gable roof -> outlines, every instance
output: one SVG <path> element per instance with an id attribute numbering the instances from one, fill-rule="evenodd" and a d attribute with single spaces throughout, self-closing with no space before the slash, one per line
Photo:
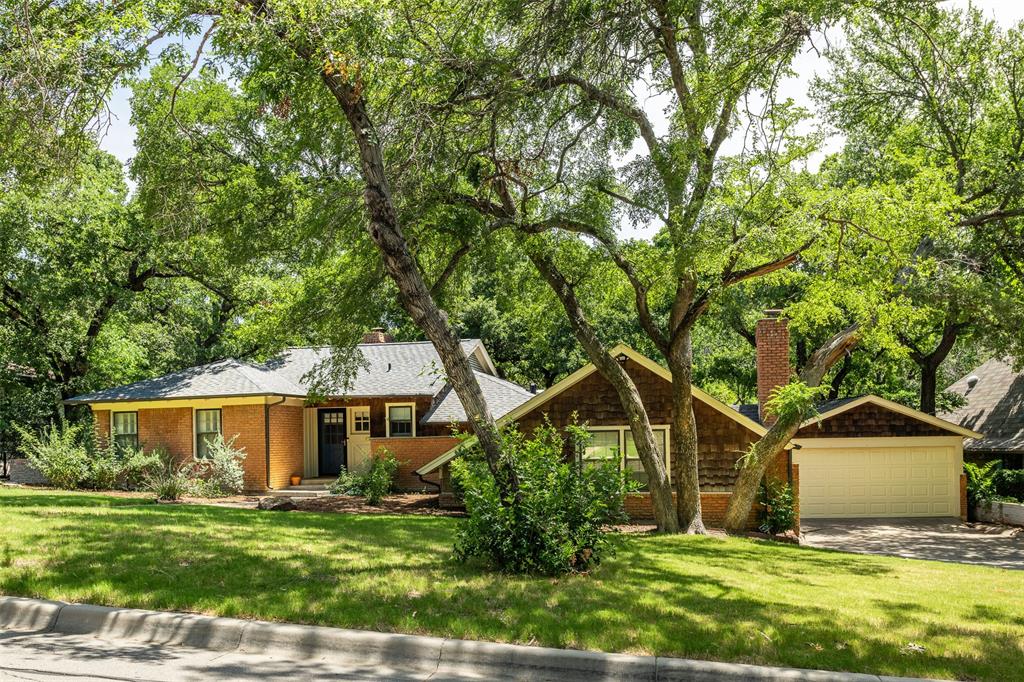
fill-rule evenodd
<path id="1" fill-rule="evenodd" d="M 965 445 L 965 450 L 984 452 L 1005 452 L 1024 451 L 1024 371 L 1016 371 L 1007 359 L 991 359 L 951 385 L 947 390 L 962 396 L 968 401 L 964 406 L 943 414 L 944 418 L 970 429 L 975 429 L 984 433 L 983 437 Z M 972 387 L 968 380 L 977 377 L 977 381 Z"/>
<path id="2" fill-rule="evenodd" d="M 259 364 L 229 359 L 183 370 L 152 379 L 76 396 L 66 401 L 68 404 L 270 395 L 307 397 L 309 390 L 307 374 L 319 363 L 330 358 L 331 348 L 290 348 L 264 363 Z M 349 390 L 343 393 L 347 397 L 406 396 L 433 396 L 445 387 L 439 356 L 430 341 L 402 343 L 360 344 L 355 347 L 365 361 L 359 368 Z M 464 351 L 479 368 L 494 372 L 493 365 L 480 340 L 470 339 L 461 342 Z"/>
<path id="3" fill-rule="evenodd" d="M 869 394 L 858 397 L 841 399 L 824 403 L 818 406 L 818 415 L 808 419 L 801 424 L 801 428 L 815 424 L 865 404 L 873 404 L 882 408 L 890 410 L 950 432 L 970 439 L 983 438 L 982 434 L 957 424 L 878 396 Z"/>
<path id="4" fill-rule="evenodd" d="M 516 384 L 492 375 L 477 371 L 475 374 L 486 401 L 493 415 L 497 417 L 503 416 L 534 397 L 534 393 Z M 438 395 L 433 405 L 420 421 L 421 424 L 446 424 L 469 421 L 464 408 L 450 383 Z"/>
<path id="5" fill-rule="evenodd" d="M 592 363 L 588 363 L 544 392 L 535 395 L 497 420 L 499 426 L 512 422 L 546 403 L 598 370 Z M 693 397 L 737 422 L 760 436 L 768 432 L 765 427 L 746 415 L 742 414 L 695 386 L 692 387 Z M 608 352 L 613 356 L 624 355 L 665 380 L 671 382 L 671 373 L 661 365 L 624 344 L 618 344 Z M 476 442 L 475 437 L 466 440 L 416 470 L 417 475 L 425 475 L 435 470 L 455 457 L 461 449 Z"/>

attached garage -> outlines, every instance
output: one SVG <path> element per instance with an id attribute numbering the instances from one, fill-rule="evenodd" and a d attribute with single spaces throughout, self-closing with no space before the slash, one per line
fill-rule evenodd
<path id="1" fill-rule="evenodd" d="M 875 396 L 866 396 L 824 408 L 818 417 L 804 425 L 794 441 L 793 463 L 798 466 L 800 514 L 803 519 L 830 518 L 956 517 L 963 513 L 962 492 L 963 438 L 978 436 L 974 432 Z"/>

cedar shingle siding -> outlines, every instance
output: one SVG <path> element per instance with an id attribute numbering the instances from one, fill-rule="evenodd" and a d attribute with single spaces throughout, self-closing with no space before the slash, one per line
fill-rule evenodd
<path id="1" fill-rule="evenodd" d="M 817 424 L 811 424 L 799 430 L 795 438 L 844 438 L 867 437 L 918 436 L 950 436 L 949 431 L 902 414 L 871 403 L 866 403 L 826 419 Z"/>

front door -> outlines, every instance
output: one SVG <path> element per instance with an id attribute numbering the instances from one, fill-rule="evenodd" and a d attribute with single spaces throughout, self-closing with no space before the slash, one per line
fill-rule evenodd
<path id="1" fill-rule="evenodd" d="M 338 475 L 342 466 L 347 466 L 347 434 L 344 408 L 337 409 L 319 409 L 318 414 L 318 432 L 319 476 L 334 476 Z"/>

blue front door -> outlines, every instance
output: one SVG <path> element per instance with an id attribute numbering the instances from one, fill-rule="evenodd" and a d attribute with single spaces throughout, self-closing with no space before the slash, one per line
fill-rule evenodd
<path id="1" fill-rule="evenodd" d="M 347 466 L 347 433 L 345 417 L 345 409 L 319 409 L 318 415 L 319 476 L 335 476 L 339 474 L 341 467 Z"/>

